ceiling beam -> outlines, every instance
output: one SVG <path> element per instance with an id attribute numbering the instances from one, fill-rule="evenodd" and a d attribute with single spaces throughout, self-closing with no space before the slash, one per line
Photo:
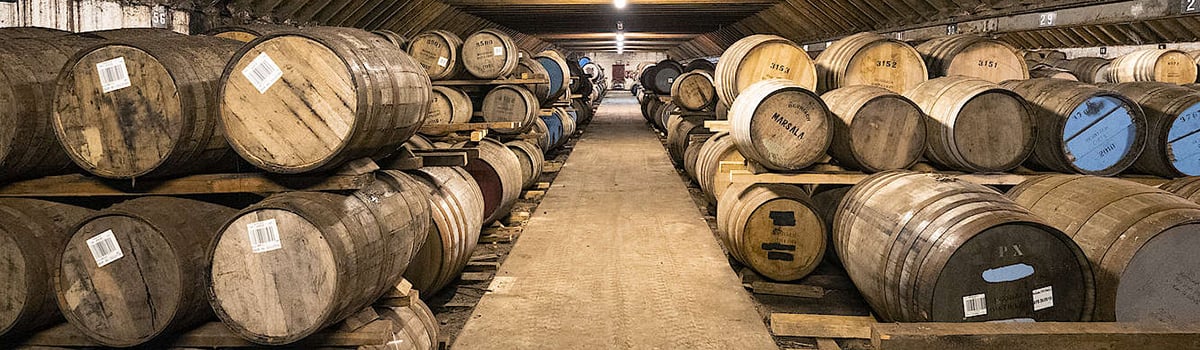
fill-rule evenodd
<path id="1" fill-rule="evenodd" d="M 568 40 L 585 40 L 608 39 L 615 39 L 615 30 L 612 32 L 569 33 L 539 34 L 534 35 L 543 40 L 561 41 Z M 657 39 L 668 40 L 672 39 L 683 40 L 691 40 L 702 34 L 674 33 L 636 32 L 626 32 L 624 34 L 626 39 Z"/>
<path id="2" fill-rule="evenodd" d="M 454 6 L 513 6 L 518 5 L 527 6 L 531 5 L 542 6 L 600 5 L 613 5 L 613 0 L 444 0 L 441 2 Z M 705 5 L 724 4 L 747 5 L 770 5 L 779 3 L 781 0 L 628 0 L 629 7 L 640 5 Z"/>

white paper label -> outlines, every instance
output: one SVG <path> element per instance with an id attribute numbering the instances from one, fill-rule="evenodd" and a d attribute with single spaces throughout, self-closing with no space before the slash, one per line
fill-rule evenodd
<path id="1" fill-rule="evenodd" d="M 1052 307 L 1054 306 L 1052 286 L 1049 286 L 1037 289 L 1032 292 L 1032 295 L 1034 307 L 1034 311 L 1036 311 Z"/>
<path id="2" fill-rule="evenodd" d="M 98 267 L 102 267 L 110 263 L 123 257 L 123 253 L 118 243 L 112 230 L 108 230 L 87 240 L 86 242 Z"/>
<path id="3" fill-rule="evenodd" d="M 499 56 L 503 55 L 504 52 L 503 47 L 493 47 L 493 52 L 494 56 Z"/>
<path id="4" fill-rule="evenodd" d="M 493 279 L 492 283 L 488 286 L 488 293 L 501 294 L 507 294 L 511 289 L 515 283 L 517 277 L 505 276 L 498 276 Z"/>
<path id="5" fill-rule="evenodd" d="M 270 220 L 261 221 L 248 224 L 247 227 L 252 250 L 255 253 L 261 253 L 279 249 L 281 248 L 281 244 L 277 225 L 275 219 L 268 219 Z"/>
<path id="6" fill-rule="evenodd" d="M 264 52 L 255 58 L 242 72 L 242 73 L 255 87 L 260 93 L 264 93 L 282 77 L 283 72 L 271 58 Z"/>
<path id="7" fill-rule="evenodd" d="M 963 296 L 963 303 L 964 317 L 971 317 L 985 315 L 987 314 L 986 301 L 986 294 L 975 294 L 977 295 Z"/>
<path id="8" fill-rule="evenodd" d="M 131 86 L 130 76 L 129 76 L 125 61 L 123 57 L 119 57 L 114 59 L 98 63 L 97 69 L 103 92 L 106 93 Z"/>
<path id="9" fill-rule="evenodd" d="M 448 59 L 445 57 L 439 57 L 437 63 L 438 66 L 445 67 L 448 65 Z"/>

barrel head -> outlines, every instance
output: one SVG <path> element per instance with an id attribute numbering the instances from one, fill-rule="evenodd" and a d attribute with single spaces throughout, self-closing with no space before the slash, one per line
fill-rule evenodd
<path id="1" fill-rule="evenodd" d="M 1191 324 L 1200 320 L 1200 255 L 1195 251 L 1200 245 L 1200 224 L 1184 224 L 1169 229 L 1155 236 L 1138 250 L 1121 274 L 1116 297 L 1116 322 L 1161 322 L 1173 324 Z"/>
<path id="2" fill-rule="evenodd" d="M 774 280 L 785 281 L 797 280 L 811 273 L 822 259 L 825 251 L 826 235 L 823 222 L 813 208 L 802 202 L 786 198 L 779 198 L 767 202 L 752 211 L 745 219 L 741 245 L 746 263 L 759 273 Z"/>
<path id="3" fill-rule="evenodd" d="M 5 282 L 5 289 L 0 295 L 0 336 L 2 336 L 14 327 L 20 319 L 28 303 L 33 297 L 29 293 L 28 285 L 30 277 L 25 254 L 13 238 L 11 234 L 26 234 L 22 232 L 10 232 L 10 228 L 0 226 L 0 272 Z"/>
<path id="4" fill-rule="evenodd" d="M 1077 107 L 1065 121 L 1062 138 L 1068 155 L 1068 159 L 1072 159 L 1075 167 L 1088 172 L 1106 171 L 1128 158 L 1129 153 L 1139 151 L 1138 136 L 1142 131 L 1138 128 L 1145 123 L 1135 123 L 1136 112 L 1131 109 L 1136 108 L 1113 96 L 1093 96 Z"/>
<path id="5" fill-rule="evenodd" d="M 1172 123 L 1168 132 L 1167 141 L 1168 160 L 1179 172 L 1189 176 L 1200 175 L 1200 104 L 1196 104 L 1184 110 Z"/>
<path id="6" fill-rule="evenodd" d="M 1015 94 L 993 90 L 974 96 L 961 107 L 953 126 L 954 145 L 965 162 L 982 171 L 1005 171 L 1015 167 L 1025 160 L 1032 150 L 1033 139 L 1035 130 L 1031 118 L 1023 100 Z"/>

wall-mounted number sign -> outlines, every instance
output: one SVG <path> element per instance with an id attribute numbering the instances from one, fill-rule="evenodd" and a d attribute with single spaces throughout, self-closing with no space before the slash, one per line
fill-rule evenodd
<path id="1" fill-rule="evenodd" d="M 1181 14 L 1187 14 L 1200 12 L 1200 4 L 1197 3 L 1197 0 L 1182 0 L 1181 7 Z"/>
<path id="2" fill-rule="evenodd" d="M 1054 12 L 1049 12 L 1047 13 L 1043 13 L 1039 14 L 1039 27 L 1047 27 L 1054 26 L 1056 21 L 1057 14 Z"/>
<path id="3" fill-rule="evenodd" d="M 172 25 L 171 11 L 165 6 L 160 5 L 153 7 L 151 14 L 151 27 L 163 29 L 171 29 Z"/>

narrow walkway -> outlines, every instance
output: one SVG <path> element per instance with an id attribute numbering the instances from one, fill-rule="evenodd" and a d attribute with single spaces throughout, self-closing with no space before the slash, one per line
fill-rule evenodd
<path id="1" fill-rule="evenodd" d="M 635 99 L 624 91 L 610 93 L 583 139 L 579 143 L 498 273 L 492 292 L 484 296 L 454 345 L 454 349 L 770 349 L 776 348 L 752 301 L 729 266 L 721 247 L 701 216 L 655 135 L 646 128 Z"/>

